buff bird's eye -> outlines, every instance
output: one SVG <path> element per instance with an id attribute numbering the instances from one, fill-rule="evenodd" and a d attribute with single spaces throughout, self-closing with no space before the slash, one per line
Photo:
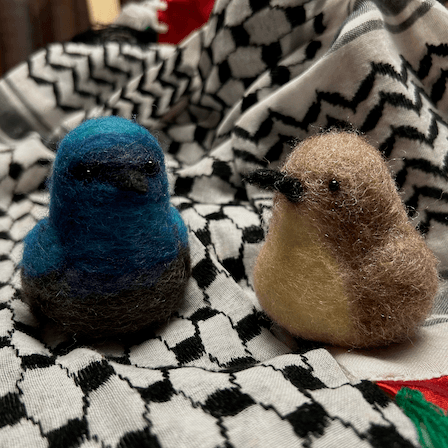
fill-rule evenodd
<path id="1" fill-rule="evenodd" d="M 331 192 L 335 192 L 339 191 L 340 187 L 340 183 L 337 180 L 333 179 L 331 180 L 330 181 L 328 187 Z"/>

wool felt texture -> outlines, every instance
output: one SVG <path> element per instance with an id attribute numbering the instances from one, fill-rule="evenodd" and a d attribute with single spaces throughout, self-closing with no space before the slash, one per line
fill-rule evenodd
<path id="1" fill-rule="evenodd" d="M 388 168 L 379 152 L 355 133 L 331 131 L 303 141 L 291 153 L 279 173 L 262 170 L 247 178 L 248 182 L 276 191 L 273 213 L 266 241 L 260 252 L 254 270 L 254 287 L 262 307 L 277 322 L 293 334 L 305 338 L 347 347 L 371 347 L 404 341 L 411 337 L 430 311 L 438 286 L 437 259 L 427 247 L 422 237 L 411 224 Z"/>
<path id="2" fill-rule="evenodd" d="M 86 121 L 72 131 L 61 141 L 49 183 L 50 199 L 49 216 L 40 221 L 26 237 L 22 262 L 23 299 L 36 312 L 51 318 L 65 331 L 76 334 L 100 337 L 137 330 L 154 322 L 165 320 L 179 304 L 189 275 L 189 258 L 187 229 L 176 209 L 171 205 L 163 153 L 157 141 L 146 129 L 135 123 L 120 117 L 106 117 Z"/>
<path id="3" fill-rule="evenodd" d="M 65 333 L 76 335 L 77 339 L 90 340 L 125 336 L 156 325 L 165 323 L 180 305 L 186 288 L 186 281 L 191 274 L 189 248 L 180 248 L 178 256 L 171 262 L 147 271 L 142 270 L 137 273 L 124 275 L 113 279 L 108 276 L 96 275 L 93 280 L 89 274 L 79 271 L 75 268 L 52 272 L 35 278 L 27 278 L 23 281 L 22 298 L 30 307 L 33 313 L 41 323 L 42 328 L 55 325 Z M 155 282 L 148 283 L 148 278 L 154 277 L 154 270 L 159 274 Z"/>

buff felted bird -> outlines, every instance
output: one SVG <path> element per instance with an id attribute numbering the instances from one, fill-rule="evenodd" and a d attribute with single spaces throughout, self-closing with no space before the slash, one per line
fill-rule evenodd
<path id="1" fill-rule="evenodd" d="M 50 194 L 49 216 L 38 223 L 25 239 L 22 263 L 22 296 L 37 316 L 50 318 L 66 333 L 95 338 L 137 331 L 153 323 L 166 320 L 179 305 L 190 273 L 190 261 L 186 226 L 176 209 L 171 205 L 163 152 L 157 141 L 147 130 L 135 123 L 120 117 L 106 117 L 86 121 L 65 136 L 59 146 L 49 184 Z"/>
<path id="2" fill-rule="evenodd" d="M 411 224 L 388 169 L 379 152 L 355 133 L 340 133 L 330 132 L 305 140 L 292 152 L 280 171 L 258 170 L 248 175 L 246 181 L 263 188 L 275 191 L 273 213 L 265 243 L 261 250 L 254 269 L 254 287 L 261 306 L 271 318 L 291 333 L 300 337 L 346 347 L 374 347 L 402 341 L 412 336 L 431 308 L 438 286 L 437 261 L 422 237 Z"/>

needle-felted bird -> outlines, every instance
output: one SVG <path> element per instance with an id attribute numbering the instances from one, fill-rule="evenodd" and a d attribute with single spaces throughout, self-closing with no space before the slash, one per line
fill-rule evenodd
<path id="1" fill-rule="evenodd" d="M 272 319 L 296 336 L 346 347 L 374 347 L 402 341 L 412 336 L 431 308 L 438 286 L 437 261 L 409 220 L 390 173 L 379 152 L 357 134 L 329 132 L 306 140 L 295 148 L 280 171 L 265 169 L 255 171 L 247 176 L 246 181 L 262 188 L 275 191 L 273 213 L 265 243 L 260 252 L 254 270 L 254 287 L 261 306 Z"/>
<path id="2" fill-rule="evenodd" d="M 126 119 L 114 116 L 87 120 L 64 137 L 59 146 L 49 183 L 50 197 L 49 216 L 37 223 L 25 239 L 21 268 L 23 300 L 29 304 L 36 315 L 49 318 L 67 333 L 96 338 L 135 332 L 153 323 L 166 320 L 178 306 L 190 274 L 190 262 L 187 229 L 178 211 L 171 205 L 163 152 L 156 139 L 143 127 Z"/>

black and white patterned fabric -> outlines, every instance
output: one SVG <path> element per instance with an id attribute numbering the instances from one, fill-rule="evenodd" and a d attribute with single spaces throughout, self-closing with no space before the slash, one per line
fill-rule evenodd
<path id="1" fill-rule="evenodd" d="M 448 181 L 447 177 L 448 131 L 448 10 L 434 0 L 217 0 L 209 22 L 176 47 L 166 45 L 136 46 L 114 43 L 97 46 L 74 43 L 55 43 L 39 51 L 0 79 L 0 447 L 81 447 L 85 448 L 178 447 L 419 447 L 416 429 L 398 407 L 371 382 L 353 372 L 332 349 L 288 336 L 263 314 L 252 287 L 252 269 L 269 223 L 272 196 L 242 183 L 242 174 L 261 166 L 278 167 L 296 142 L 329 127 L 360 129 L 387 159 L 416 226 L 423 232 L 440 261 L 441 274 L 448 270 Z M 50 328 L 43 331 L 20 298 L 19 264 L 24 236 L 47 211 L 48 201 L 45 185 L 58 139 L 87 117 L 113 114 L 134 118 L 155 134 L 166 151 L 174 202 L 188 226 L 192 257 L 192 273 L 183 305 L 168 323 L 135 336 L 85 345 Z M 426 326 L 434 337 L 447 333 L 448 309 L 443 291 Z M 426 377 L 448 375 L 447 361 L 438 355 L 427 366 Z M 420 349 L 430 358 L 435 346 L 422 336 Z M 412 359 L 412 346 L 400 362 L 404 373 Z M 438 349 L 442 351 L 446 344 L 440 336 Z"/>

